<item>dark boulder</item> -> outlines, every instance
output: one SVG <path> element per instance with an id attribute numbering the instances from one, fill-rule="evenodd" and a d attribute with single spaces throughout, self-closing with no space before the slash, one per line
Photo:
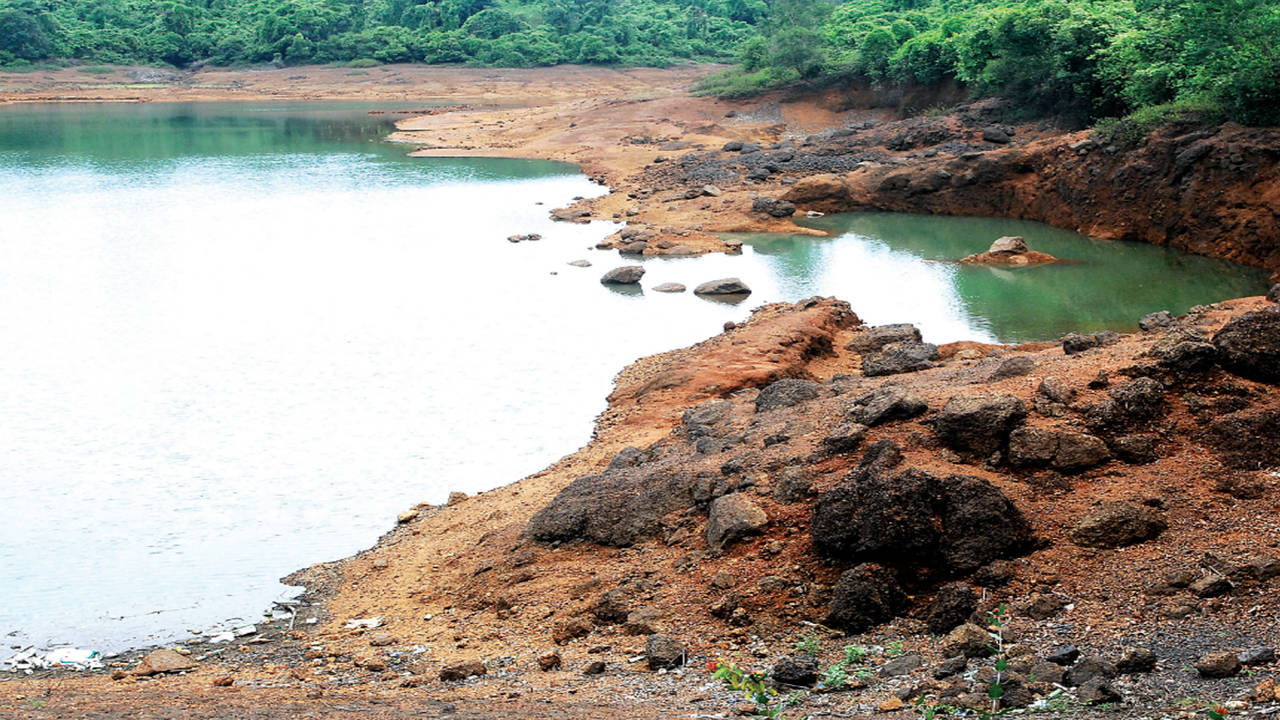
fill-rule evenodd
<path id="1" fill-rule="evenodd" d="M 1225 678 L 1234 676 L 1241 671 L 1242 665 L 1236 652 L 1217 652 L 1204 656 L 1194 663 L 1195 668 L 1201 676 L 1208 678 Z"/>
<path id="2" fill-rule="evenodd" d="M 919 416 L 927 410 L 927 406 L 923 398 L 902 386 L 891 384 L 885 384 L 860 396 L 852 401 L 849 412 L 850 418 L 863 425 L 873 427 L 891 421 L 906 420 Z"/>
<path id="3" fill-rule="evenodd" d="M 1204 443 L 1218 452 L 1225 464 L 1232 468 L 1254 470 L 1280 465 L 1280 413 L 1280 409 L 1265 408 L 1232 413 L 1217 418 L 1208 425 L 1203 437 Z"/>
<path id="4" fill-rule="evenodd" d="M 1119 437 L 1112 441 L 1111 446 L 1117 457 L 1127 463 L 1134 464 L 1148 464 L 1158 459 L 1157 440 L 1155 436 L 1147 434 L 1133 434 Z"/>
<path id="5" fill-rule="evenodd" d="M 674 638 L 660 634 L 653 634 L 647 639 L 645 647 L 645 654 L 648 666 L 652 670 L 676 668 L 684 665 L 687 658 L 687 649 L 685 645 Z"/>
<path id="6" fill-rule="evenodd" d="M 659 465 L 606 471 L 602 474 L 579 478 L 563 490 L 530 520 L 527 531 L 531 538 L 543 542 L 588 540 L 608 545 L 625 546 L 656 536 L 661 528 L 661 518 L 672 512 L 695 506 L 695 478 L 688 471 Z"/>
<path id="7" fill-rule="evenodd" d="M 896 578 L 891 571 L 878 565 L 864 563 L 844 572 L 837 583 L 826 624 L 832 627 L 852 633 L 860 633 L 892 618 L 907 607 L 908 599 L 899 586 Z"/>
<path id="8" fill-rule="evenodd" d="M 989 482 L 973 477 L 955 475 L 939 478 L 921 470 L 910 469 L 895 476 L 866 472 L 821 495 L 814 508 L 811 530 L 815 550 L 826 557 L 849 562 L 873 562 L 930 567 L 947 577 L 971 572 L 997 558 L 1019 555 L 1028 548 L 1032 537 L 1023 516 L 1006 496 Z"/>
<path id="9" fill-rule="evenodd" d="M 1026 406 L 1020 398 L 1011 395 L 977 394 L 954 396 L 947 402 L 934 421 L 934 431 L 940 441 L 955 450 L 986 456 L 1000 449 L 1005 443 L 1011 431 L 1023 422 L 1027 414 Z"/>
<path id="10" fill-rule="evenodd" d="M 791 406 L 817 398 L 820 394 L 821 386 L 817 383 L 809 380 L 788 378 L 776 381 L 765 387 L 756 397 L 755 406 L 757 412 L 765 412 Z"/>
<path id="11" fill-rule="evenodd" d="M 869 327 L 856 335 L 845 348 L 863 354 L 878 351 L 886 345 L 891 343 L 906 342 L 922 342 L 921 332 L 912 324 L 891 324 L 887 325 Z"/>
<path id="12" fill-rule="evenodd" d="M 1162 368 L 1182 372 L 1200 372 L 1210 369 L 1214 364 L 1218 353 L 1208 336 L 1195 330 L 1187 329 L 1177 329 L 1168 334 L 1153 346 L 1149 353 Z"/>
<path id="13" fill-rule="evenodd" d="M 1082 702 L 1089 705 L 1097 705 L 1118 703 L 1123 701 L 1123 697 L 1106 679 L 1099 677 L 1090 680 L 1081 685 L 1077 693 L 1077 698 Z"/>
<path id="14" fill-rule="evenodd" d="M 1094 679 L 1108 679 L 1113 678 L 1119 673 L 1114 665 L 1099 657 L 1088 656 L 1081 659 L 1066 671 L 1064 680 L 1067 685 L 1075 687 L 1081 686 Z"/>
<path id="15" fill-rule="evenodd" d="M 884 345 L 879 352 L 862 356 L 862 369 L 865 376 L 872 377 L 916 372 L 934 367 L 938 354 L 937 346 L 929 343 L 911 342 L 898 342 Z"/>
<path id="16" fill-rule="evenodd" d="M 1003 360 L 992 372 L 989 379 L 994 381 L 1027 375 L 1034 371 L 1036 364 L 1033 358 L 1026 356 L 1015 356 Z"/>
<path id="17" fill-rule="evenodd" d="M 1125 501 L 1111 501 L 1103 504 L 1080 520 L 1068 533 L 1072 542 L 1083 547 L 1114 548 L 1141 543 L 1159 536 L 1167 528 L 1167 524 L 1152 508 Z"/>
<path id="18" fill-rule="evenodd" d="M 1064 472 L 1077 472 L 1102 464 L 1110 459 L 1110 453 L 1104 442 L 1098 438 L 1088 434 L 1043 428 L 1023 427 L 1012 432 L 1009 441 L 1009 461 L 1016 466 L 1049 466 Z"/>
<path id="19" fill-rule="evenodd" d="M 1175 322 L 1174 316 L 1169 311 L 1165 310 L 1147 314 L 1140 318 L 1138 322 L 1139 328 L 1145 332 L 1153 332 L 1171 327 Z"/>
<path id="20" fill-rule="evenodd" d="M 682 416 L 682 424 L 691 437 L 698 437 L 717 434 L 716 430 L 727 421 L 733 408 L 733 402 L 726 400 L 707 400 L 685 410 Z"/>
<path id="21" fill-rule="evenodd" d="M 1258 311 L 1244 314 L 1233 319 L 1215 334 L 1212 342 L 1218 351 L 1218 362 L 1225 369 L 1239 376 L 1266 383 L 1280 383 L 1280 313 L 1272 311 Z"/>
<path id="22" fill-rule="evenodd" d="M 1157 665 L 1157 657 L 1154 652 L 1147 648 L 1129 646 L 1123 648 L 1121 656 L 1114 665 L 1119 673 L 1127 674 L 1144 673 L 1154 671 Z"/>
<path id="23" fill-rule="evenodd" d="M 867 426 L 859 423 L 845 422 L 840 425 L 821 441 L 822 448 L 826 452 L 831 454 L 848 453 L 852 452 L 860 446 L 867 430 Z"/>
<path id="24" fill-rule="evenodd" d="M 1165 407 L 1164 388 L 1159 381 L 1146 377 L 1139 377 L 1109 391 L 1110 397 L 1130 420 L 1145 420 L 1155 417 L 1161 413 Z"/>

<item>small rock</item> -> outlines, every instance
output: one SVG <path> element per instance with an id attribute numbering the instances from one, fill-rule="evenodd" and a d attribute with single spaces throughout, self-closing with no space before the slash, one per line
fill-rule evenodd
<path id="1" fill-rule="evenodd" d="M 562 666 L 562 659 L 559 653 L 554 651 L 550 651 L 542 655 L 538 658 L 538 663 L 541 670 L 545 672 L 560 669 Z"/>
<path id="2" fill-rule="evenodd" d="M 1140 329 L 1146 332 L 1151 332 L 1171 327 L 1175 322 L 1174 316 L 1166 310 L 1148 314 L 1139 319 L 1139 325 Z"/>
<path id="3" fill-rule="evenodd" d="M 714 197 L 719 197 L 724 193 L 721 189 L 714 185 L 709 184 L 704 186 L 700 189 L 703 196 Z"/>
<path id="4" fill-rule="evenodd" d="M 638 284 L 645 273 L 645 269 L 641 266 L 637 265 L 632 265 L 628 266 L 622 266 L 609 271 L 601 279 L 601 284 L 608 284 L 625 285 Z"/>
<path id="5" fill-rule="evenodd" d="M 1019 236 L 1005 236 L 994 241 L 987 251 L 991 254 L 1020 254 L 1028 252 L 1029 249 L 1023 237 Z"/>
<path id="6" fill-rule="evenodd" d="M 439 671 L 439 680 L 446 682 L 460 681 L 473 676 L 482 676 L 487 674 L 487 668 L 484 663 L 478 660 L 472 660 L 452 664 L 444 667 Z"/>
<path id="7" fill-rule="evenodd" d="M 886 713 L 895 712 L 901 710 L 906 706 L 904 702 L 901 698 L 893 697 L 878 704 L 877 709 L 879 712 Z"/>
<path id="8" fill-rule="evenodd" d="M 662 283 L 652 288 L 655 292 L 672 293 L 683 293 L 687 289 L 685 285 L 678 283 Z"/>
<path id="9" fill-rule="evenodd" d="M 1080 660 L 1066 672 L 1064 680 L 1067 685 L 1074 686 L 1082 686 L 1094 678 L 1108 679 L 1116 676 L 1118 671 L 1114 665 L 1099 657 L 1085 657 Z"/>
<path id="10" fill-rule="evenodd" d="M 1036 364 L 1032 358 L 1025 356 L 1016 356 L 1004 360 L 991 374 L 990 379 L 994 381 L 1015 377 L 1025 376 L 1034 371 Z"/>
<path id="11" fill-rule="evenodd" d="M 776 662 L 771 672 L 771 677 L 779 683 L 795 686 L 812 686 L 817 682 L 819 669 L 819 665 L 816 659 L 806 654 L 794 654 L 783 657 Z"/>
<path id="12" fill-rule="evenodd" d="M 1062 600 L 1052 595 L 1042 594 L 1038 594 L 1033 597 L 1026 610 L 1027 615 L 1033 619 L 1040 620 L 1045 620 L 1053 617 L 1060 613 L 1064 607 Z"/>
<path id="13" fill-rule="evenodd" d="M 913 419 L 927 411 L 927 404 L 921 396 L 897 384 L 886 384 L 860 396 L 851 403 L 849 414 L 851 418 L 861 425 L 872 427 L 889 421 Z"/>
<path id="14" fill-rule="evenodd" d="M 847 344 L 846 349 L 865 354 L 878 351 L 888 344 L 898 342 L 922 342 L 921 332 L 912 324 L 892 324 L 888 325 L 869 327 L 857 334 L 851 342 Z"/>
<path id="15" fill-rule="evenodd" d="M 1115 664 L 1117 671 L 1124 674 L 1144 673 L 1154 671 L 1157 665 L 1157 658 L 1154 652 L 1147 648 L 1135 647 L 1126 647 L 1122 649 L 1122 654 Z"/>
<path id="16" fill-rule="evenodd" d="M 826 625 L 853 633 L 860 633 L 879 623 L 889 619 L 906 606 L 907 599 L 891 571 L 878 565 L 864 563 L 844 572 L 835 587 Z"/>
<path id="17" fill-rule="evenodd" d="M 963 394 L 954 396 L 948 401 L 935 419 L 934 432 L 944 444 L 956 450 L 972 452 L 985 458 L 1000 449 L 1011 431 L 1023 422 L 1027 415 L 1027 409 L 1021 398 L 1011 395 L 977 394 Z"/>
<path id="18" fill-rule="evenodd" d="M 645 653 L 649 669 L 653 670 L 666 669 L 680 667 L 685 663 L 687 655 L 687 648 L 677 640 L 669 636 L 658 634 L 653 634 L 646 640 Z"/>
<path id="19" fill-rule="evenodd" d="M 369 635 L 368 644 L 372 647 L 382 647 L 389 646 L 395 643 L 395 639 L 390 633 L 380 632 Z"/>
<path id="20" fill-rule="evenodd" d="M 1254 311 L 1234 318 L 1220 329 L 1213 337 L 1213 343 L 1219 354 L 1218 362 L 1225 369 L 1239 376 L 1265 383 L 1280 383 L 1280 313 L 1268 311 Z"/>
<path id="21" fill-rule="evenodd" d="M 1099 343 L 1096 338 L 1075 333 L 1070 333 L 1062 337 L 1061 341 L 1065 354 L 1072 355 L 1080 353 L 1093 348 L 1098 347 Z"/>
<path id="22" fill-rule="evenodd" d="M 956 656 L 963 656 L 969 658 L 983 657 L 991 654 L 993 641 L 987 631 L 980 627 L 971 623 L 967 623 L 957 627 L 948 634 L 943 641 L 942 650 L 944 655 L 951 657 Z"/>
<path id="23" fill-rule="evenodd" d="M 1080 701 L 1090 705 L 1095 705 L 1111 703 L 1117 703 L 1123 701 L 1122 695 L 1116 691 L 1106 679 L 1099 677 L 1095 677 L 1083 684 L 1077 691 L 1077 696 Z"/>
<path id="24" fill-rule="evenodd" d="M 1229 579 L 1216 573 L 1212 573 L 1193 582 L 1189 587 L 1190 591 L 1197 596 L 1203 598 L 1217 597 L 1229 593 L 1233 586 Z"/>
<path id="25" fill-rule="evenodd" d="M 888 343 L 877 353 L 864 355 L 861 364 L 864 375 L 871 377 L 883 376 L 916 372 L 934 367 L 938 354 L 937 346 L 929 343 L 911 342 Z"/>
<path id="26" fill-rule="evenodd" d="M 1280 303 L 1280 284 L 1274 284 L 1270 289 L 1266 296 L 1267 300 L 1273 303 Z"/>
<path id="27" fill-rule="evenodd" d="M 1225 678 L 1234 676 L 1242 670 L 1242 664 L 1236 652 L 1216 652 L 1203 657 L 1196 662 L 1194 666 L 1201 676 L 1208 678 Z"/>
<path id="28" fill-rule="evenodd" d="M 229 687 L 233 686 L 235 681 L 233 677 L 229 676 L 224 676 L 213 679 L 213 685 L 216 687 Z"/>
<path id="29" fill-rule="evenodd" d="M 940 664 L 934 669 L 932 674 L 935 679 L 942 679 L 955 676 L 964 672 L 967 668 L 968 658 L 961 656 L 957 656 L 949 659 Z"/>
<path id="30" fill-rule="evenodd" d="M 584 259 L 581 259 L 568 262 L 567 265 L 582 268 L 591 267 L 592 263 Z"/>
<path id="31" fill-rule="evenodd" d="M 446 504 L 449 506 L 455 506 L 469 499 L 469 496 L 464 492 L 454 491 L 449 493 Z"/>
<path id="32" fill-rule="evenodd" d="M 387 668 L 385 660 L 379 657 L 368 658 L 359 664 L 368 671 L 377 673 L 384 672 Z"/>
<path id="33" fill-rule="evenodd" d="M 582 672 L 583 675 L 598 675 L 603 674 L 607 668 L 606 662 L 597 660 L 592 662 L 585 666 Z"/>
<path id="34" fill-rule="evenodd" d="M 964 583 L 950 583 L 941 586 L 925 612 L 926 624 L 930 633 L 941 635 L 945 634 L 967 621 L 977 609 L 979 598 L 977 593 Z"/>
<path id="35" fill-rule="evenodd" d="M 195 667 L 195 663 L 189 658 L 169 649 L 159 649 L 147 655 L 132 672 L 133 676 L 143 677 L 160 674 L 185 671 Z"/>
<path id="36" fill-rule="evenodd" d="M 1068 666 L 1074 663 L 1080 656 L 1079 650 L 1073 646 L 1060 646 L 1050 651 L 1046 658 L 1049 662 L 1063 666 Z"/>
<path id="37" fill-rule="evenodd" d="M 419 514 L 417 510 L 409 510 L 401 512 L 397 516 L 397 524 L 406 524 L 417 518 Z"/>
<path id="38" fill-rule="evenodd" d="M 558 625 L 553 628 L 553 641 L 558 645 L 563 645 L 575 639 L 587 636 L 593 630 L 594 626 L 590 621 L 583 617 L 576 617 Z"/>
<path id="39" fill-rule="evenodd" d="M 768 523 L 767 514 L 744 493 L 732 493 L 718 498 L 711 504 L 706 532 L 708 544 L 714 548 L 719 549 L 747 537 L 761 534 Z"/>
<path id="40" fill-rule="evenodd" d="M 822 388 L 819 384 L 810 380 L 787 378 L 772 383 L 764 388 L 756 397 L 755 404 L 756 412 L 765 412 L 795 405 L 818 397 Z"/>
<path id="41" fill-rule="evenodd" d="M 767 197 L 758 197 L 753 202 L 752 207 L 752 211 L 766 214 L 776 218 L 784 218 L 793 215 L 796 211 L 796 206 L 789 202 L 775 198 Z"/>
<path id="42" fill-rule="evenodd" d="M 981 134 L 984 141 L 996 144 L 1007 144 L 1011 142 L 1011 138 L 1008 133 L 1004 129 L 994 126 L 990 126 L 983 129 Z"/>

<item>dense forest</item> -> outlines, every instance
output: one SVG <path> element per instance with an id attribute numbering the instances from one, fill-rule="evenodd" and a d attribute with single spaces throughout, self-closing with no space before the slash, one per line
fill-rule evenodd
<path id="1" fill-rule="evenodd" d="M 535 66 L 568 63 L 663 65 L 679 59 L 732 59 L 742 41 L 755 33 L 754 25 L 768 12 L 765 0 L 0 0 L 0 63 L 66 58 L 103 63 L 162 63 L 180 66 L 199 61 L 220 65 L 269 62 L 293 64 L 353 61 L 449 63 L 470 62 L 501 66 Z"/>
<path id="2" fill-rule="evenodd" d="M 732 95 L 797 84 L 820 86 L 848 82 L 880 87 L 959 83 L 979 93 L 1007 96 L 1023 116 L 1051 114 L 1081 122 L 1123 117 L 1141 125 L 1180 116 L 1280 125 L 1280 1 L 1263 0 L 856 0 L 847 3 L 818 0 L 0 0 L 0 64 L 16 67 L 53 60 L 104 63 L 192 64 L 417 62 L 528 66 L 580 63 L 660 66 L 681 60 L 731 60 L 739 64 L 707 82 L 706 92 Z"/>
<path id="3" fill-rule="evenodd" d="M 1280 2 L 1267 0 L 866 0 L 841 3 L 774 0 L 771 15 L 740 50 L 741 66 L 713 79 L 707 90 L 730 95 L 801 82 L 819 85 L 839 81 L 885 86 L 961 83 L 981 94 L 999 94 L 1014 100 L 1023 117 L 1051 114 L 1083 122 L 1130 116 L 1140 125 L 1188 115 L 1211 121 L 1229 118 L 1252 124 L 1280 124 Z"/>

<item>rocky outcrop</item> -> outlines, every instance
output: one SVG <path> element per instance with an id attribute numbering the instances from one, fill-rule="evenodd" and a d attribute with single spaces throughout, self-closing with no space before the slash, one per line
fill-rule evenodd
<path id="1" fill-rule="evenodd" d="M 1006 236 L 996 240 L 987 251 L 962 258 L 960 262 L 968 264 L 1012 266 L 1032 266 L 1056 263 L 1061 261 L 1049 254 L 1031 250 L 1027 245 L 1024 238 L 1016 236 Z"/>

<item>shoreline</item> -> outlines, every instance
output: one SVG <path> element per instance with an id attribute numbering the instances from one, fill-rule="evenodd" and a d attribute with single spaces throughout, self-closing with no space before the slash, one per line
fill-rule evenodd
<path id="1" fill-rule="evenodd" d="M 237 662 L 179 677 L 104 685 L 86 677 L 77 699 L 122 713 L 176 693 L 199 702 L 223 702 L 231 690 L 215 688 L 209 680 L 235 676 L 238 704 L 250 693 L 305 709 L 321 698 L 340 698 L 352 713 L 424 702 L 441 713 L 450 704 L 461 718 L 516 712 L 528 717 L 571 717 L 601 710 L 606 716 L 669 717 L 672 701 L 730 708 L 732 697 L 720 691 L 678 686 L 679 676 L 655 676 L 626 661 L 644 650 L 638 637 L 604 625 L 588 634 L 611 647 L 597 654 L 573 638 L 562 645 L 547 639 L 571 618 L 591 615 L 601 592 L 646 578 L 643 567 L 660 567 L 660 579 L 691 574 L 690 593 L 674 593 L 673 583 L 640 590 L 690 614 L 666 613 L 662 630 L 683 637 L 703 637 L 699 653 L 744 652 L 767 637 L 769 651 L 794 642 L 798 631 L 768 617 L 804 617 L 773 598 L 751 610 L 762 626 L 748 631 L 707 627 L 695 608 L 716 584 L 713 568 L 738 575 L 735 586 L 763 580 L 761 568 L 739 553 L 702 558 L 709 567 L 672 571 L 697 547 L 696 518 L 682 523 L 665 541 L 610 550 L 573 543 L 546 548 L 522 538 L 524 523 L 573 479 L 599 473 L 626 449 L 655 446 L 679 427 L 684 410 L 706 398 L 745 398 L 778 377 L 810 377 L 834 387 L 852 357 L 839 349 L 851 339 L 850 329 L 832 323 L 829 305 L 764 308 L 746 325 L 693 346 L 639 359 L 622 370 L 590 443 L 530 477 L 449 505 L 416 507 L 372 547 L 353 556 L 301 570 L 287 577 L 303 584 L 329 617 L 301 637 L 281 632 L 277 643 L 238 652 Z M 881 202 L 849 179 L 859 172 L 877 180 L 910 164 L 890 154 L 843 177 L 844 186 L 822 173 L 818 182 L 783 184 L 777 179 L 721 190 L 723 194 L 684 197 L 689 175 L 725 164 L 719 157 L 693 164 L 676 177 L 666 174 L 681 155 L 709 154 L 734 141 L 786 142 L 789 135 L 837 124 L 823 107 L 799 107 L 794 131 L 742 114 L 726 118 L 736 105 L 672 95 L 667 97 L 575 99 L 531 109 L 467 109 L 398 122 L 400 141 L 434 146 L 414 154 L 487 154 L 573 162 L 612 190 L 607 196 L 565 208 L 566 220 L 586 211 L 595 219 L 623 219 L 652 231 L 643 255 L 726 251 L 712 231 L 798 229 L 789 219 L 768 217 L 751 209 L 756 192 L 795 197 L 800 208 Z M 909 377 L 935 404 L 944 399 L 929 382 L 977 365 L 986 354 L 1025 353 L 1082 381 L 1094 366 L 1069 366 L 1053 352 L 1054 342 L 1002 347 L 958 342 L 942 349 L 947 366 L 928 371 L 926 380 Z M 376 632 L 342 628 L 344 622 L 386 611 L 395 648 L 414 638 L 434 650 L 389 666 L 378 658 Z M 502 660 L 512 652 L 513 664 L 496 666 L 489 678 L 454 685 L 428 678 L 443 661 L 476 657 Z M 550 647 L 580 663 L 599 655 L 617 668 L 597 681 L 574 670 L 540 673 L 529 662 Z M 1152 339 L 1136 334 L 1090 361 L 1116 374 Z M 831 573 L 785 549 L 772 566 L 795 562 L 810 585 L 832 585 Z M 1033 594 L 1054 572 L 1043 558 L 1030 564 L 1022 591 Z M 1218 303 L 1204 316 L 1219 325 L 1229 313 L 1263 306 L 1250 299 Z M 646 683 L 643 705 L 626 702 L 616 687 Z M 1054 592 L 1084 594 L 1079 578 L 1058 576 Z M 938 462 L 898 435 L 912 460 L 931 467 Z M 1030 488 L 1007 486 L 1019 501 L 1047 507 Z M 1064 143 L 1077 139 L 1027 131 L 1032 143 Z M 349 681 L 331 682 L 317 668 L 339 668 Z M 886 629 L 883 640 L 911 630 L 906 622 Z M 1123 624 L 1108 616 L 1099 627 L 1118 634 Z M 540 704 L 546 693 L 566 701 L 568 707 Z M 0 682 L 0 701 L 21 692 Z M 883 110 L 854 111 L 860 117 L 887 117 Z M 1156 562 L 1149 547 L 1135 551 L 1146 562 Z M 1120 560 L 1085 555 L 1085 562 L 1097 564 Z M 479 638 L 471 629 L 477 622 L 489 626 Z M 630 120 L 609 114 L 622 105 Z M 499 712 L 486 704 L 501 696 Z M 822 628 L 825 644 L 838 642 Z M 1083 501 L 1066 500 L 1078 512 Z"/>

